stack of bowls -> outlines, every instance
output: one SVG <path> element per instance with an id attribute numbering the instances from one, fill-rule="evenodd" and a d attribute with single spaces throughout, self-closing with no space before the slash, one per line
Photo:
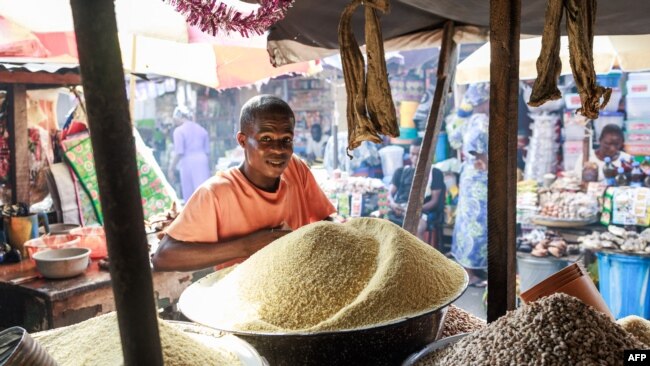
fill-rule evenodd
<path id="1" fill-rule="evenodd" d="M 614 318 L 601 295 L 585 269 L 576 262 L 555 273 L 520 295 L 525 304 L 556 293 L 563 293 L 578 298 L 586 304 L 607 315 L 613 320 Z"/>

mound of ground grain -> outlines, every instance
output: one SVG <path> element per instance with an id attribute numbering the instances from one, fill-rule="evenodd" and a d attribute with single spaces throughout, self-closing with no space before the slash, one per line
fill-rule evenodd
<path id="1" fill-rule="evenodd" d="M 116 312 L 112 312 L 71 326 L 33 334 L 33 338 L 50 354 L 59 365 L 66 366 L 115 366 L 124 364 Z M 230 366 L 241 365 L 239 358 L 233 353 L 225 349 L 218 349 L 205 346 L 163 320 L 159 320 L 159 331 L 164 362 L 165 366 L 193 366 L 216 365 Z"/>
<path id="2" fill-rule="evenodd" d="M 444 319 L 442 338 L 448 337 L 464 333 L 471 333 L 485 328 L 487 325 L 485 321 L 460 308 L 450 304 Z"/>
<path id="3" fill-rule="evenodd" d="M 618 320 L 617 323 L 622 326 L 622 328 L 636 337 L 639 341 L 643 342 L 646 346 L 646 348 L 650 347 L 650 321 L 640 317 L 632 315 L 625 317 Z"/>
<path id="4" fill-rule="evenodd" d="M 431 355 L 417 364 L 418 366 L 459 365 L 571 365 L 583 366 L 594 365 L 623 365 L 623 350 L 644 348 L 642 344 L 606 316 L 573 297 L 561 293 L 549 296 L 510 312 L 484 329 L 469 335 L 453 345 Z"/>
<path id="5" fill-rule="evenodd" d="M 305 226 L 277 240 L 258 252 L 227 275 L 211 289 L 211 298 L 215 299 L 214 312 L 225 329 L 257 331 L 315 331 L 352 329 L 378 324 L 421 313 L 447 303 L 460 292 L 466 280 L 464 269 L 404 230 L 386 220 L 362 218 L 352 220 L 343 225 L 329 222 L 320 222 Z"/>

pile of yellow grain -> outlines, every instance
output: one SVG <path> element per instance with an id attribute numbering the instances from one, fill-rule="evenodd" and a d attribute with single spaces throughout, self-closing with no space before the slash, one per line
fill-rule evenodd
<path id="1" fill-rule="evenodd" d="M 625 317 L 618 320 L 617 323 L 622 326 L 623 329 L 635 336 L 638 340 L 642 342 L 648 347 L 650 347 L 650 321 L 640 317 L 632 315 Z"/>
<path id="2" fill-rule="evenodd" d="M 33 334 L 33 338 L 50 354 L 59 365 L 70 366 L 115 366 L 124 364 L 117 320 L 117 314 L 113 312 L 70 326 L 49 331 Z M 159 320 L 159 330 L 163 354 L 164 364 L 168 366 L 241 365 L 239 358 L 233 353 L 225 349 L 210 348 L 200 343 L 178 329 L 162 320 Z"/>
<path id="3" fill-rule="evenodd" d="M 460 266 L 404 230 L 386 220 L 361 218 L 342 224 L 320 222 L 308 225 L 281 238 L 259 251 L 216 283 L 205 296 L 214 317 L 210 324 L 224 329 L 262 331 L 315 331 L 353 329 L 384 323 L 425 312 L 447 303 L 459 293 L 465 282 L 465 272 Z"/>

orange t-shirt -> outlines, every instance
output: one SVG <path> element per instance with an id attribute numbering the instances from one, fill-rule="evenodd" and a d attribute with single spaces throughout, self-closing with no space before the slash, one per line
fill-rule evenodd
<path id="1" fill-rule="evenodd" d="M 261 229 L 279 227 L 286 223 L 293 231 L 304 225 L 322 220 L 334 213 L 335 209 L 317 184 L 307 165 L 294 155 L 282 175 L 278 190 L 272 193 L 261 190 L 248 181 L 238 168 L 232 168 L 224 172 L 220 172 L 199 187 L 189 200 L 180 214 L 168 228 L 166 233 L 176 240 L 191 242 L 215 242 L 246 235 Z"/>

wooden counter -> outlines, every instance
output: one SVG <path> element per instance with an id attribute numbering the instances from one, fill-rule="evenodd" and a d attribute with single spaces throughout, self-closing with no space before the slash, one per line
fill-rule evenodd
<path id="1" fill-rule="evenodd" d="M 49 329 L 74 324 L 101 314 L 115 310 L 109 271 L 99 269 L 97 262 L 93 261 L 85 273 L 73 278 L 57 280 L 50 280 L 39 277 L 33 278 L 21 283 L 15 283 L 18 279 L 40 275 L 31 260 L 24 260 L 16 264 L 0 264 L 0 329 L 16 325 L 21 326 L 31 332 Z M 191 272 L 153 272 L 155 297 L 159 308 L 166 308 L 175 305 L 183 290 L 193 282 L 212 272 L 212 268 Z"/>

